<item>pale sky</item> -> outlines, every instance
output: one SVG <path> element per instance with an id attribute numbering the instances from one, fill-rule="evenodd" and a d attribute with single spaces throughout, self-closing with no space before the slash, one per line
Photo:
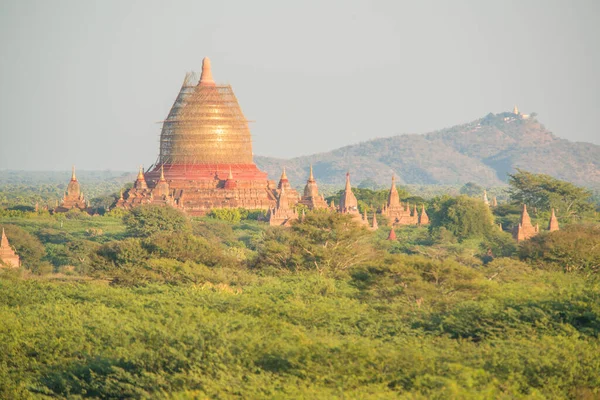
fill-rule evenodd
<path id="1" fill-rule="evenodd" d="M 62 1 L 0 0 L 0 169 L 68 170 L 73 163 L 80 169 L 135 170 L 138 164 L 150 165 L 157 159 L 161 120 L 167 116 L 187 70 L 200 71 L 202 57 L 211 57 L 214 80 L 232 85 L 253 132 L 255 154 L 285 158 L 325 151 L 374 138 L 407 133 L 424 133 L 477 119 L 491 112 L 509 111 L 516 103 L 524 113 L 537 112 L 539 120 L 559 137 L 600 144 L 598 121 L 600 103 L 600 0 L 348 1 L 214 1 L 82 0 Z"/>

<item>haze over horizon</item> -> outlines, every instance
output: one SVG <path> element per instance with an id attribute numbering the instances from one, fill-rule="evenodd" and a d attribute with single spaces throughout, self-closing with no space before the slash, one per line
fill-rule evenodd
<path id="1" fill-rule="evenodd" d="M 215 81 L 231 84 L 246 117 L 252 121 L 253 149 L 257 155 L 285 158 L 323 152 L 362 141 L 406 133 L 424 133 L 471 121 L 493 112 L 510 111 L 515 104 L 525 113 L 537 112 L 542 123 L 561 138 L 600 144 L 596 113 L 600 106 L 600 82 L 596 77 L 600 66 L 600 3 L 590 0 L 573 3 L 561 1 L 491 2 L 463 1 L 383 2 L 346 1 L 288 3 L 274 1 L 201 3 L 193 1 L 106 1 L 99 3 L 68 0 L 57 2 L 0 0 L 0 49 L 4 57 L 0 67 L 0 169 L 67 170 L 73 163 L 81 170 L 135 170 L 138 164 L 150 165 L 157 159 L 161 120 L 165 118 L 177 94 L 186 71 L 200 69 L 202 58 L 211 57 Z"/>

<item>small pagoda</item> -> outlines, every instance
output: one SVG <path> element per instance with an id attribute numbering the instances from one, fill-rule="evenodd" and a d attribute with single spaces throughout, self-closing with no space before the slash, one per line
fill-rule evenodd
<path id="1" fill-rule="evenodd" d="M 168 181 L 165 179 L 164 172 L 161 167 L 159 179 L 153 183 L 153 187 L 150 188 L 145 178 L 143 171 L 143 167 L 140 166 L 139 172 L 132 188 L 126 191 L 125 193 L 121 192 L 118 200 L 116 201 L 115 206 L 120 208 L 129 209 L 142 205 L 152 204 L 172 206 L 176 208 L 180 207 L 179 199 L 176 200 L 174 191 L 170 187 Z"/>
<path id="2" fill-rule="evenodd" d="M 55 207 L 53 211 L 55 213 L 62 213 L 67 212 L 72 209 L 78 209 L 82 211 L 89 211 L 89 208 L 76 176 L 75 170 L 75 166 L 73 166 L 71 179 L 67 187 L 67 189 L 62 198 L 60 204 Z"/>
<path id="3" fill-rule="evenodd" d="M 10 246 L 7 236 L 6 236 L 4 228 L 2 228 L 2 232 L 0 238 L 0 266 L 6 266 L 14 268 L 20 267 L 20 258 L 17 254 L 15 250 Z"/>
<path id="4" fill-rule="evenodd" d="M 304 189 L 304 193 L 299 202 L 301 204 L 307 206 L 309 210 L 320 209 L 327 209 L 328 205 L 324 198 L 324 196 L 319 194 L 317 184 L 313 174 L 313 168 L 310 164 L 309 177 L 306 184 Z"/>
<path id="5" fill-rule="evenodd" d="M 339 201 L 338 211 L 343 214 L 348 214 L 352 216 L 355 221 L 368 225 L 368 220 L 361 215 L 358 209 L 358 203 L 357 199 L 353 193 L 350 181 L 350 174 L 348 171 L 346 174 L 346 179 L 345 188 L 340 197 L 340 203 Z"/>
<path id="6" fill-rule="evenodd" d="M 549 221 L 548 230 L 550 232 L 558 231 L 559 229 L 559 225 L 558 220 L 555 213 L 555 209 L 553 207 L 552 210 L 551 216 Z"/>
<path id="7" fill-rule="evenodd" d="M 425 211 L 424 204 L 422 207 L 421 216 L 420 217 L 415 204 L 411 210 L 410 203 L 402 204 L 400 201 L 395 179 L 395 175 L 393 175 L 387 203 L 381 208 L 381 214 L 388 218 L 388 223 L 390 226 L 411 225 L 426 225 L 429 223 L 429 219 Z"/>
<path id="8" fill-rule="evenodd" d="M 528 213 L 526 204 L 523 204 L 521 216 L 518 225 L 514 228 L 513 233 L 513 238 L 518 242 L 523 241 L 535 236 L 539 233 L 539 226 L 532 226 L 531 219 Z"/>
<path id="9" fill-rule="evenodd" d="M 269 210 L 267 217 L 271 226 L 290 226 L 293 221 L 298 220 L 298 214 L 295 208 L 289 204 L 288 196 L 286 191 L 286 187 L 284 184 L 280 189 L 276 207 Z"/>

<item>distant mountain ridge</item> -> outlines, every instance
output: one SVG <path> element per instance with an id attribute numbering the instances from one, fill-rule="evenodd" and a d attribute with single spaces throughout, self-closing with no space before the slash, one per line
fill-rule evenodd
<path id="1" fill-rule="evenodd" d="M 508 174 L 519 168 L 536 173 L 543 173 L 587 187 L 600 188 L 600 146 L 591 143 L 573 142 L 556 137 L 533 116 L 529 117 L 507 112 L 498 114 L 491 114 L 472 122 L 425 134 L 407 134 L 370 140 L 366 142 L 347 146 L 328 152 L 294 158 L 286 160 L 259 156 L 255 156 L 255 161 L 260 168 L 268 172 L 270 177 L 278 177 L 285 165 L 288 177 L 295 186 L 302 186 L 307 179 L 309 166 L 312 162 L 317 181 L 326 184 L 343 185 L 346 170 L 351 172 L 352 182 L 356 185 L 365 180 L 371 180 L 379 184 L 389 184 L 392 173 L 396 174 L 399 183 L 412 184 L 461 184 L 472 182 L 488 187 L 506 184 Z"/>

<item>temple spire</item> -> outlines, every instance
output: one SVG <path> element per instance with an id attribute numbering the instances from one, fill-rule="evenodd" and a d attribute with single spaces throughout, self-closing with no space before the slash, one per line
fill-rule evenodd
<path id="1" fill-rule="evenodd" d="M 71 179 L 72 181 L 76 181 L 77 180 L 75 171 L 75 167 L 76 166 L 72 165 L 72 175 Z"/>
<path id="2" fill-rule="evenodd" d="M 9 247 L 9 243 L 7 237 L 5 233 L 4 227 L 2 227 L 2 233 L 0 239 L 0 247 L 4 247 L 8 248 Z"/>
<path id="3" fill-rule="evenodd" d="M 548 230 L 551 232 L 557 231 L 559 230 L 559 226 L 557 218 L 555 214 L 555 210 L 553 207 L 552 212 L 549 222 Z"/>
<path id="4" fill-rule="evenodd" d="M 202 65 L 202 71 L 199 83 L 200 86 L 215 86 L 215 83 L 212 76 L 210 59 L 206 56 L 203 60 Z"/>
<path id="5" fill-rule="evenodd" d="M 376 217 L 376 212 L 374 212 L 373 215 L 372 228 L 373 230 L 377 230 L 378 228 L 378 223 Z"/>
<path id="6" fill-rule="evenodd" d="M 309 181 L 314 181 L 313 170 L 312 164 L 310 164 L 310 168 Z"/>
<path id="7" fill-rule="evenodd" d="M 160 181 L 164 181 L 165 180 L 164 173 L 164 169 L 163 165 L 161 165 L 160 172 Z"/>
<path id="8" fill-rule="evenodd" d="M 387 240 L 394 241 L 396 240 L 396 236 L 393 226 L 388 236 Z"/>
<path id="9" fill-rule="evenodd" d="M 288 180 L 286 173 L 286 171 L 285 167 L 283 167 L 282 174 L 280 180 Z"/>
<path id="10" fill-rule="evenodd" d="M 346 179 L 345 188 L 347 192 L 350 191 L 351 191 L 350 176 L 349 170 L 346 174 Z"/>
<path id="11" fill-rule="evenodd" d="M 392 177 L 392 182 L 389 193 L 387 206 L 390 207 L 396 207 L 400 205 L 399 195 L 397 190 L 396 183 L 395 174 L 393 174 Z"/>

